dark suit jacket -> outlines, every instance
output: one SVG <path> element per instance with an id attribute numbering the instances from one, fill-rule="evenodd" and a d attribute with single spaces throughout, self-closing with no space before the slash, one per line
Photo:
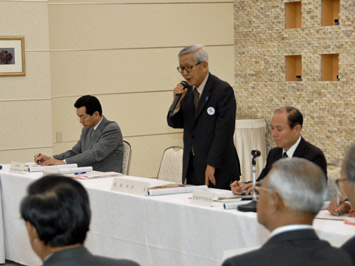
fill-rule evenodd
<path id="1" fill-rule="evenodd" d="M 62 160 L 65 159 L 68 164 L 75 163 L 80 167 L 83 166 L 92 166 L 94 170 L 106 172 L 109 171 L 122 172 L 123 146 L 123 140 L 121 131 L 116 122 L 110 121 L 103 117 L 103 118 L 97 129 L 93 131 L 94 128 L 87 128 L 83 127 L 80 139 L 72 149 L 60 154 L 53 156 L 56 159 Z M 93 130 L 92 138 L 90 135 Z"/>
<path id="2" fill-rule="evenodd" d="M 348 254 L 344 251 L 333 247 L 327 242 L 319 239 L 314 230 L 297 230 L 278 234 L 269 239 L 260 249 L 227 259 L 223 264 L 223 266 L 238 266 L 236 265 L 249 266 L 281 266 L 285 265 L 290 266 L 313 266 L 317 265 L 322 266 L 332 266 L 336 265 L 349 266 L 353 264 Z"/>
<path id="3" fill-rule="evenodd" d="M 355 264 L 355 237 L 354 237 L 350 239 L 345 243 L 341 246 L 341 248 L 349 253 L 352 259 L 354 266 Z"/>
<path id="4" fill-rule="evenodd" d="M 78 248 L 73 248 L 53 253 L 49 258 L 45 260 L 43 266 L 140 266 L 136 263 L 135 262 L 123 259 L 115 259 L 92 255 L 85 247 L 76 247 Z"/>
<path id="5" fill-rule="evenodd" d="M 233 138 L 235 129 L 236 109 L 236 103 L 233 89 L 229 84 L 210 74 L 209 75 L 205 87 L 201 96 L 196 114 L 194 116 L 194 98 L 192 88 L 188 89 L 186 96 L 181 102 L 179 112 L 172 116 L 167 118 L 169 126 L 176 128 L 184 128 L 184 136 L 183 173 L 182 180 L 184 181 L 187 173 L 191 151 L 192 144 L 195 152 L 195 159 L 201 162 L 201 169 L 196 170 L 204 175 L 207 164 L 216 168 L 215 176 L 218 188 L 225 188 L 229 189 L 230 181 L 239 180 L 240 174 L 240 168 L 238 155 L 234 145 Z"/>
<path id="6" fill-rule="evenodd" d="M 323 171 L 327 178 L 327 163 L 325 157 L 323 153 L 320 149 L 308 142 L 301 136 L 301 140 L 294 153 L 293 157 L 303 158 L 308 160 L 314 163 L 320 167 Z M 262 180 L 269 172 L 272 168 L 272 164 L 282 158 L 283 149 L 277 147 L 270 150 L 268 154 L 266 164 L 259 177 L 258 181 Z"/>

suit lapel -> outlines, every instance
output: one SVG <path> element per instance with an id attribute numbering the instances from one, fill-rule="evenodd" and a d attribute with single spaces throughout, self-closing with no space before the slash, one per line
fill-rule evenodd
<path id="1" fill-rule="evenodd" d="M 209 72 L 209 76 L 208 78 L 204 89 L 199 101 L 198 107 L 194 117 L 194 123 L 195 123 L 198 117 L 204 108 L 211 96 L 213 85 L 212 75 Z"/>
<path id="2" fill-rule="evenodd" d="M 88 134 L 91 134 L 91 138 L 88 147 L 89 150 L 97 141 L 107 122 L 106 118 L 104 116 L 100 124 L 95 131 L 94 128 L 91 128 Z"/>

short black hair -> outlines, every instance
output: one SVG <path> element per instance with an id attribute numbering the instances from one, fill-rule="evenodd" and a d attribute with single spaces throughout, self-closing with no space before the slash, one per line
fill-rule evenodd
<path id="1" fill-rule="evenodd" d="M 77 244 L 83 244 L 89 229 L 90 219 L 91 214 L 88 194 L 83 186 L 78 182 L 71 178 L 58 175 L 48 175 L 30 184 L 27 190 L 27 195 L 23 199 L 20 206 L 20 212 L 23 219 L 30 222 L 36 229 L 40 240 L 46 245 L 53 247 L 60 247 Z"/>
<path id="2" fill-rule="evenodd" d="M 85 95 L 77 99 L 77 100 L 74 105 L 75 108 L 86 107 L 86 113 L 90 115 L 92 115 L 97 111 L 98 111 L 101 117 L 102 113 L 102 108 L 100 103 L 98 99 L 94 96 L 89 95 Z"/>
<path id="3" fill-rule="evenodd" d="M 299 125 L 303 126 L 303 116 L 301 112 L 296 108 L 291 106 L 285 106 L 275 110 L 274 114 L 275 113 L 286 112 L 288 115 L 288 123 L 291 129 L 295 126 L 299 124 Z"/>

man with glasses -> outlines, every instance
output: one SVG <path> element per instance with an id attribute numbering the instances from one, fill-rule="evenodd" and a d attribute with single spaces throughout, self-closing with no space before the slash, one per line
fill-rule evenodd
<path id="1" fill-rule="evenodd" d="M 353 265 L 350 257 L 345 251 L 333 247 L 327 242 L 319 239 L 312 226 L 313 220 L 322 207 L 327 191 L 327 187 L 323 171 L 316 165 L 308 160 L 300 158 L 289 158 L 275 162 L 267 177 L 261 182 L 261 187 L 255 187 L 259 194 L 259 199 L 257 209 L 257 216 L 258 222 L 271 232 L 270 238 L 260 249 L 227 259 L 222 266 L 246 265 L 250 266 L 257 265 L 269 266 L 274 265 L 286 265 L 290 266 L 309 265 L 320 265 L 324 266 L 343 265 Z"/>
<path id="2" fill-rule="evenodd" d="M 349 147 L 346 153 L 342 164 L 341 171 L 341 178 L 337 180 L 337 185 L 339 186 L 339 190 L 342 191 L 350 202 L 352 206 L 355 206 L 355 143 Z M 347 203 L 342 201 L 337 203 L 337 199 L 333 199 L 328 209 L 331 214 L 335 215 L 339 215 L 344 213 L 349 212 L 348 216 L 354 216 L 354 209 Z M 347 241 L 341 248 L 347 251 L 351 256 L 355 266 L 355 236 L 353 238 Z"/>
<path id="3" fill-rule="evenodd" d="M 83 127 L 80 139 L 72 149 L 52 157 L 41 154 L 34 155 L 34 160 L 42 166 L 66 164 L 71 164 L 76 163 L 79 167 L 84 166 L 92 166 L 94 170 L 106 172 L 109 171 L 122 172 L 123 146 L 123 140 L 121 131 L 117 123 L 106 119 L 102 114 L 102 108 L 100 102 L 96 97 L 90 95 L 86 95 L 79 98 L 74 105 L 77 114 Z"/>
<path id="4" fill-rule="evenodd" d="M 182 49 L 178 55 L 179 59 L 179 65 L 177 69 L 186 81 L 187 85 L 178 84 L 173 91 L 174 97 L 181 93 L 181 97 L 173 113 L 169 113 L 167 119 L 168 125 L 174 128 L 184 128 L 184 145 L 182 182 L 194 185 L 207 185 L 211 187 L 226 189 L 230 189 L 230 183 L 240 178 L 240 168 L 238 156 L 233 141 L 233 136 L 235 128 L 236 110 L 236 102 L 233 89 L 229 84 L 213 75 L 209 73 L 208 62 L 208 55 L 204 46 L 200 45 L 192 45 Z"/>
<path id="5" fill-rule="evenodd" d="M 327 165 L 325 157 L 322 151 L 317 147 L 308 142 L 301 136 L 301 132 L 303 124 L 303 115 L 297 108 L 289 106 L 285 106 L 275 110 L 271 123 L 271 134 L 275 143 L 276 147 L 270 150 L 268 154 L 266 164 L 258 179 L 259 182 L 266 176 L 272 167 L 273 163 L 283 158 L 290 158 L 295 157 L 307 159 L 320 167 L 323 171 L 325 175 L 325 180 L 327 177 Z M 231 188 L 234 194 L 241 194 L 244 192 L 248 194 L 252 192 L 252 183 L 236 182 L 231 183 Z"/>

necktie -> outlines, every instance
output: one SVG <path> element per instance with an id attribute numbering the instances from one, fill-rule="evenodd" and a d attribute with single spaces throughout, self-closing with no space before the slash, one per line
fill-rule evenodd
<path id="1" fill-rule="evenodd" d="M 199 100 L 199 92 L 198 92 L 196 87 L 195 86 L 193 90 L 194 96 L 194 104 L 195 112 L 197 111 Z"/>
<path id="2" fill-rule="evenodd" d="M 198 92 L 196 87 L 193 88 L 194 98 L 194 110 L 196 114 L 196 112 L 198 107 L 199 99 L 199 92 Z M 195 152 L 194 147 L 192 144 L 191 149 L 192 155 L 195 156 Z"/>
<path id="3" fill-rule="evenodd" d="M 282 156 L 282 158 L 288 158 L 288 156 L 286 152 L 284 152 Z"/>

